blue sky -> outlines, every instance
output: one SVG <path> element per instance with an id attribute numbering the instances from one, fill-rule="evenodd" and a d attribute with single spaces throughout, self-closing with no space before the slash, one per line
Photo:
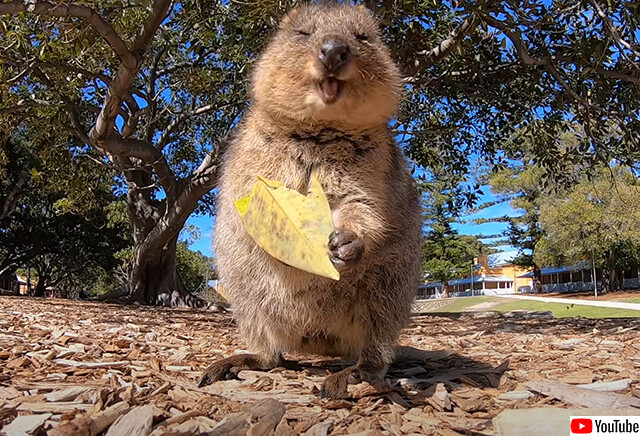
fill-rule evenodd
<path id="1" fill-rule="evenodd" d="M 198 228 L 201 233 L 201 237 L 191 244 L 190 248 L 194 250 L 199 251 L 208 256 L 213 256 L 212 245 L 212 239 L 214 218 L 210 216 L 201 216 L 193 214 L 187 221 L 186 225 L 192 225 Z"/>

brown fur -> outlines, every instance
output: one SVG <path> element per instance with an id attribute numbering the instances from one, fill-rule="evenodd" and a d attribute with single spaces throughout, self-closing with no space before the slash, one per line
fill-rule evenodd
<path id="1" fill-rule="evenodd" d="M 396 111 L 401 90 L 399 74 L 381 40 L 375 20 L 365 7 L 308 5 L 296 8 L 283 20 L 279 30 L 259 60 L 253 78 L 252 105 L 225 157 L 219 187 L 217 220 L 214 239 L 219 274 L 234 311 L 242 338 L 257 355 L 262 367 L 275 367 L 286 352 L 341 356 L 358 361 L 348 372 L 361 369 L 360 379 L 380 379 L 393 359 L 395 341 L 408 318 L 419 276 L 420 211 L 417 193 L 403 156 L 386 125 Z M 356 265 L 342 272 L 340 282 L 326 279 L 284 265 L 260 249 L 246 232 L 234 207 L 234 200 L 248 194 L 258 175 L 283 182 L 289 188 L 305 192 L 312 171 L 316 172 L 329 200 L 336 228 L 355 234 L 365 247 Z M 343 93 L 335 103 L 325 104 L 319 96 L 317 85 L 323 77 L 318 55 L 320 47 L 327 38 L 337 39 L 349 46 L 355 59 L 337 77 L 344 81 Z M 339 378 L 328 382 L 329 396 L 339 396 L 347 373 Z"/>

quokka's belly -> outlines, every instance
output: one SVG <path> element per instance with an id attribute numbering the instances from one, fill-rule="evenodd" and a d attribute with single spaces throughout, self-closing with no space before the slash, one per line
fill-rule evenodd
<path id="1" fill-rule="evenodd" d="M 273 338 L 281 345 L 282 351 L 292 353 L 319 354 L 329 356 L 341 356 L 347 358 L 358 355 L 361 349 L 366 346 L 367 330 L 368 321 L 365 314 L 366 308 L 354 305 L 347 292 L 343 293 L 342 298 L 337 298 L 334 294 L 330 299 L 326 294 L 332 294 L 338 290 L 330 286 L 323 288 L 317 288 L 298 296 L 292 296 L 292 300 L 280 305 L 279 309 L 265 313 L 270 319 Z M 325 298 L 317 293 L 323 293 Z M 313 298 L 314 293 L 318 298 Z"/>

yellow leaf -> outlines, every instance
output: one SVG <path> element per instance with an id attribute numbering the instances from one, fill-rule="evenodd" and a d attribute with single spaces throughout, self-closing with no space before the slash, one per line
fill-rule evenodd
<path id="1" fill-rule="evenodd" d="M 280 182 L 268 180 L 260 176 L 248 196 L 236 200 L 235 206 L 247 231 L 258 245 L 272 256 L 286 264 L 301 270 L 336 280 L 341 277 L 330 260 L 327 247 L 330 234 L 334 229 L 329 203 L 317 177 L 314 173 L 311 177 L 309 190 L 306 196 L 294 190 L 287 189 Z"/>

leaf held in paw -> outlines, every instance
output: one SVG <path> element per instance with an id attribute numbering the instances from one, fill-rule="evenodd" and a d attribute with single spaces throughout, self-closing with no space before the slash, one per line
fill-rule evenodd
<path id="1" fill-rule="evenodd" d="M 314 173 L 311 177 L 309 190 L 306 196 L 294 190 L 287 189 L 280 182 L 267 180 L 260 176 L 248 196 L 236 200 L 235 206 L 247 231 L 257 244 L 273 257 L 290 266 L 324 277 L 339 280 L 340 276 L 330 260 L 327 248 L 329 236 L 334 229 L 329 203 L 317 177 Z"/>

